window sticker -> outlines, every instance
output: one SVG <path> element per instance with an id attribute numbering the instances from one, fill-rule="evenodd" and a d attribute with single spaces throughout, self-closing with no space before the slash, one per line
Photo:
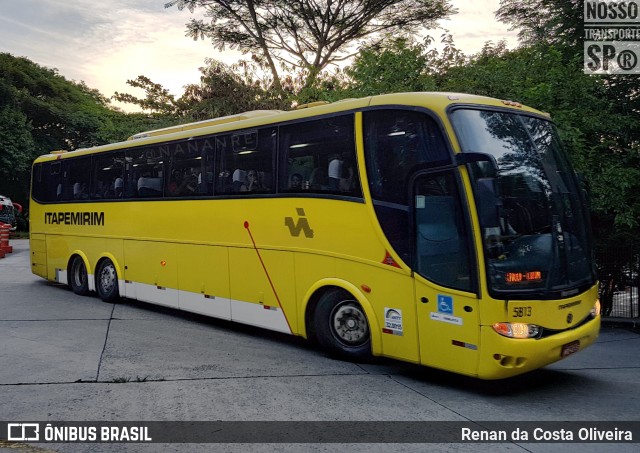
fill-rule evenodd
<path id="1" fill-rule="evenodd" d="M 390 308 L 385 308 L 384 313 L 384 317 L 385 325 L 382 331 L 385 333 L 403 336 L 403 327 L 402 312 L 400 309 Z"/>

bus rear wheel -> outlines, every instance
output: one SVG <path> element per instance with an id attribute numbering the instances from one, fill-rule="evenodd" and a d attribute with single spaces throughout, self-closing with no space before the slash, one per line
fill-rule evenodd
<path id="1" fill-rule="evenodd" d="M 89 294 L 88 279 L 87 270 L 84 261 L 81 257 L 76 255 L 71 260 L 68 267 L 68 275 L 69 285 L 75 294 L 84 296 Z"/>
<path id="2" fill-rule="evenodd" d="M 364 311 L 358 302 L 346 291 L 335 289 L 327 292 L 321 296 L 316 307 L 314 322 L 316 337 L 321 346 L 331 354 L 349 360 L 361 360 L 370 357 L 371 349 L 370 328 Z"/>
<path id="3" fill-rule="evenodd" d="M 96 274 L 96 289 L 99 296 L 104 302 L 110 302 L 108 303 L 116 302 L 119 298 L 118 278 L 115 267 L 111 260 L 105 258 L 98 266 Z"/>

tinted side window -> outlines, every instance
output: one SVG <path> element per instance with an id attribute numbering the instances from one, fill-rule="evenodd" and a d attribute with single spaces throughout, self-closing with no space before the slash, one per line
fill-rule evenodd
<path id="1" fill-rule="evenodd" d="M 43 202 L 53 202 L 58 200 L 58 194 L 62 195 L 62 161 L 53 161 L 51 162 L 45 162 L 34 166 L 32 186 L 32 194 L 34 199 Z"/>
<path id="2" fill-rule="evenodd" d="M 281 127 L 281 139 L 280 148 L 281 152 L 279 188 L 281 192 L 302 193 L 331 193 L 358 197 L 362 196 L 356 156 L 354 133 L 354 116 L 350 114 L 341 116 L 293 124 Z"/>
<path id="3" fill-rule="evenodd" d="M 471 291 L 472 283 L 470 275 L 470 257 L 467 227 L 454 176 L 452 172 L 446 172 L 422 177 L 416 181 L 415 249 L 416 263 L 416 271 L 433 282 L 449 287 L 462 290 Z"/>
<path id="4" fill-rule="evenodd" d="M 89 199 L 89 194 L 91 170 L 91 156 L 80 157 L 67 159 L 62 160 L 62 182 L 56 190 L 56 195 L 59 200 L 64 201 L 70 201 L 85 200 Z"/>
<path id="5" fill-rule="evenodd" d="M 169 153 L 170 159 L 167 168 L 167 173 L 166 184 L 164 193 L 166 197 L 188 197 L 206 194 L 206 186 L 203 182 L 203 176 L 206 184 L 206 175 L 204 172 L 204 161 L 200 145 L 202 140 L 189 140 L 191 141 L 175 143 L 169 145 Z"/>
<path id="6" fill-rule="evenodd" d="M 240 131 L 215 137 L 216 145 L 215 170 L 216 174 L 215 194 L 238 194 L 275 193 L 274 178 L 275 173 L 274 168 L 277 138 L 277 130 L 274 126 L 257 130 Z"/>
<path id="7" fill-rule="evenodd" d="M 369 184 L 377 217 L 385 235 L 401 258 L 408 263 L 411 257 L 409 210 L 409 180 L 413 172 L 420 166 L 429 165 L 434 167 L 450 163 L 451 159 L 443 138 L 436 122 L 425 113 L 407 110 L 388 109 L 364 112 L 365 144 L 365 151 Z"/>
<path id="8" fill-rule="evenodd" d="M 364 113 L 365 141 L 370 189 L 374 199 L 398 203 L 407 204 L 409 176 L 418 165 L 429 163 L 433 166 L 444 165 L 452 162 L 437 123 L 430 117 L 424 113 L 406 110 L 376 110 Z"/>
<path id="9" fill-rule="evenodd" d="M 168 157 L 163 154 L 159 148 L 150 148 L 143 148 L 131 149 L 127 151 L 127 160 L 131 165 L 131 169 L 127 174 L 126 189 L 125 196 L 131 198 L 147 198 L 162 197 L 163 191 L 164 159 Z"/>
<path id="10" fill-rule="evenodd" d="M 91 199 L 118 199 L 123 198 L 124 190 L 124 181 L 125 153 L 122 151 L 103 154 L 98 154 L 93 157 L 93 183 L 91 191 Z"/>

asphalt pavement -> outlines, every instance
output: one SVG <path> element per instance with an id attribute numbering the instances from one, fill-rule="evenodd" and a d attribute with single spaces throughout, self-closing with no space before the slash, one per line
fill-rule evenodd
<path id="1" fill-rule="evenodd" d="M 332 359 L 302 339 L 133 301 L 107 305 L 96 297 L 79 297 L 65 287 L 48 282 L 30 273 L 28 240 L 11 240 L 15 252 L 0 260 L 0 421 L 219 421 L 450 421 L 454 422 L 511 421 L 640 421 L 640 334 L 629 326 L 605 323 L 598 341 L 591 348 L 531 374 L 499 382 L 485 382 L 386 359 L 374 359 L 366 363 L 353 363 Z M 177 451 L 283 451 L 345 451 L 345 445 L 325 444 L 33 444 L 0 440 L 0 451 L 44 452 Z M 637 451 L 639 438 L 634 443 L 598 444 L 481 443 L 423 444 L 347 444 L 348 451 L 490 451 L 494 452 L 599 451 Z"/>

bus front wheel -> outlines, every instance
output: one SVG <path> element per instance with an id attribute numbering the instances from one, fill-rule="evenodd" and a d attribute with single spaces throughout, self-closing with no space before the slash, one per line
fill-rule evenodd
<path id="1" fill-rule="evenodd" d="M 69 285 L 75 294 L 84 296 L 89 294 L 88 279 L 87 270 L 84 261 L 80 256 L 76 255 L 71 260 L 68 267 L 68 275 Z"/>
<path id="2" fill-rule="evenodd" d="M 369 357 L 371 352 L 371 345 L 369 325 L 364 311 L 358 302 L 346 291 L 335 289 L 327 292 L 321 296 L 316 307 L 314 322 L 315 331 L 318 341 L 323 348 L 333 355 L 350 360 L 361 360 Z"/>
<path id="3" fill-rule="evenodd" d="M 96 277 L 96 287 L 99 297 L 106 302 L 116 302 L 119 298 L 118 278 L 115 267 L 111 260 L 105 258 L 98 266 Z"/>

